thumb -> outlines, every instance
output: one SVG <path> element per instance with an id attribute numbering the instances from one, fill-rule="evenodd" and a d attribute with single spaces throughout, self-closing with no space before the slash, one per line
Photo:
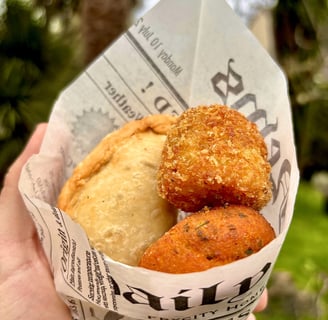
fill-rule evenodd
<path id="1" fill-rule="evenodd" d="M 13 239 L 16 241 L 20 241 L 30 237 L 34 232 L 34 225 L 30 217 L 27 213 L 22 198 L 18 189 L 18 182 L 22 168 L 30 156 L 39 152 L 41 144 L 46 128 L 46 124 L 41 124 L 36 128 L 24 150 L 9 169 L 4 181 L 4 185 L 1 191 L 0 198 L 0 216 L 1 220 L 0 229 L 0 237 L 3 241 Z"/>
<path id="2" fill-rule="evenodd" d="M 11 188 L 17 188 L 20 174 L 22 168 L 27 161 L 33 154 L 37 154 L 39 152 L 44 135 L 47 127 L 47 123 L 40 123 L 36 128 L 29 140 L 23 151 L 9 169 L 5 177 L 4 182 L 4 188 L 10 187 Z"/>

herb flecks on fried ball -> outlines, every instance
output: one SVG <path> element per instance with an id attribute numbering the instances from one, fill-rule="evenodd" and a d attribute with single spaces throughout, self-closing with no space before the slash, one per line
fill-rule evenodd
<path id="1" fill-rule="evenodd" d="M 254 209 L 243 206 L 232 205 L 225 207 L 219 207 L 210 209 L 206 208 L 200 212 L 194 213 L 179 222 L 148 248 L 143 255 L 138 266 L 158 271 L 176 274 L 203 271 L 216 266 L 221 266 L 246 257 L 260 250 L 275 238 L 275 232 L 264 216 Z"/>

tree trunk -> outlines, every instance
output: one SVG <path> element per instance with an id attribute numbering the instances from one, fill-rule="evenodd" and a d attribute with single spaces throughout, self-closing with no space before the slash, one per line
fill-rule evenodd
<path id="1" fill-rule="evenodd" d="M 81 10 L 82 35 L 84 43 L 84 58 L 85 64 L 89 64 L 95 58 L 110 44 L 120 35 L 125 31 L 128 26 L 130 14 L 136 2 L 132 0 L 83 0 Z"/>

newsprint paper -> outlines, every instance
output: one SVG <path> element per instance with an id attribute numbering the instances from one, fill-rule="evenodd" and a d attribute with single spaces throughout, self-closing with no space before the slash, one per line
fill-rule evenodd
<path id="1" fill-rule="evenodd" d="M 290 108 L 286 80 L 283 73 L 233 11 L 223 0 L 163 0 L 137 21 L 112 45 L 99 56 L 85 71 L 60 94 L 54 106 L 40 154 L 32 157 L 23 170 L 20 182 L 20 189 L 27 207 L 36 224 L 39 236 L 52 269 L 57 290 L 70 309 L 73 319 L 180 319 L 246 319 L 253 309 L 265 287 L 291 222 L 299 178 L 294 146 Z M 60 189 L 75 167 L 103 136 L 129 121 L 158 113 L 178 115 L 189 107 L 214 103 L 225 104 L 239 111 L 257 124 L 267 144 L 272 171 L 273 198 L 262 212 L 276 230 L 277 238 L 259 252 L 239 261 L 202 272 L 179 275 L 162 273 L 129 266 L 114 261 L 91 247 L 83 230 L 64 213 L 56 207 L 56 200 Z"/>

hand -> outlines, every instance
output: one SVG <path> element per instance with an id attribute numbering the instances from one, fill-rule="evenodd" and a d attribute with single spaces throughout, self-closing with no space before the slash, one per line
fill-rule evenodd
<path id="1" fill-rule="evenodd" d="M 22 319 L 31 320 L 29 319 L 38 320 L 44 319 L 51 320 L 72 320 L 67 307 L 57 295 L 49 265 L 39 241 L 34 224 L 21 198 L 18 188 L 19 177 L 23 166 L 31 155 L 38 153 L 46 128 L 46 123 L 38 126 L 24 150 L 9 170 L 6 176 L 3 188 L 0 195 L 0 309 L 0 319 L 15 320 Z M 267 291 L 265 290 L 254 312 L 262 311 L 267 306 Z M 252 314 L 247 320 L 252 320 L 256 317 Z"/>
<path id="2" fill-rule="evenodd" d="M 26 209 L 18 190 L 18 183 L 21 170 L 25 163 L 32 154 L 38 153 L 46 128 L 46 124 L 42 124 L 38 126 L 24 150 L 11 167 L 6 175 L 3 188 L 0 197 L 0 315 L 0 319 L 16 320 L 17 319 L 36 320 L 40 319 L 69 320 L 71 317 L 67 307 L 59 297 L 56 292 L 51 272 L 43 250 L 40 244 L 34 224 L 29 214 Z"/>
<path id="3" fill-rule="evenodd" d="M 265 289 L 261 296 L 259 301 L 257 305 L 254 310 L 254 312 L 260 312 L 264 310 L 267 306 L 268 300 L 268 294 L 267 289 Z M 254 314 L 252 314 L 246 319 L 249 320 L 255 320 L 256 318 Z"/>

